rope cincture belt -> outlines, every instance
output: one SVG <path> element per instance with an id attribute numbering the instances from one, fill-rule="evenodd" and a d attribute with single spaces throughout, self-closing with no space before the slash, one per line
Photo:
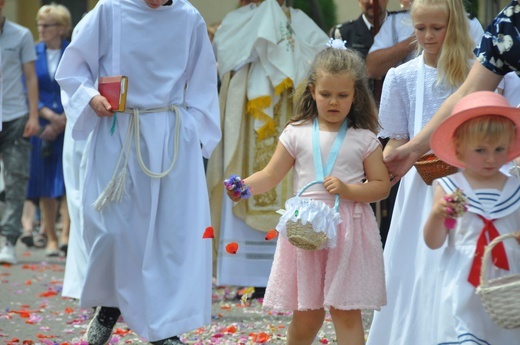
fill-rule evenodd
<path id="1" fill-rule="evenodd" d="M 171 105 L 167 107 L 147 109 L 128 108 L 121 112 L 129 114 L 131 117 L 125 137 L 120 155 L 113 175 L 107 186 L 94 203 L 93 205 L 96 211 L 101 211 L 108 202 L 113 201 L 120 202 L 122 199 L 126 180 L 128 159 L 132 142 L 135 138 L 137 156 L 139 165 L 144 173 L 151 178 L 161 178 L 169 174 L 174 167 L 176 162 L 178 151 L 180 126 L 181 120 L 179 109 L 177 105 Z M 153 172 L 144 164 L 141 153 L 140 140 L 140 123 L 139 118 L 140 114 L 164 112 L 169 111 L 175 112 L 175 130 L 174 155 L 170 165 L 164 172 Z"/>

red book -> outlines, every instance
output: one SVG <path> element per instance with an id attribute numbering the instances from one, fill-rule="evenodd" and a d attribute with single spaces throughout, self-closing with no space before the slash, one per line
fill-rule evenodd
<path id="1" fill-rule="evenodd" d="M 98 90 L 102 96 L 104 96 L 109 102 L 112 108 L 111 110 L 116 112 L 125 110 L 126 104 L 126 99 L 128 82 L 128 78 L 125 76 L 112 76 L 108 77 L 100 77 L 98 83 Z"/>

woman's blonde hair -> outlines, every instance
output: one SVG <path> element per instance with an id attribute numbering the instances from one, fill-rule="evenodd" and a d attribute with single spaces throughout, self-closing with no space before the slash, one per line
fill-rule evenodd
<path id="1" fill-rule="evenodd" d="M 474 43 L 469 34 L 469 25 L 468 16 L 464 8 L 463 0 L 414 0 L 410 10 L 413 21 L 415 11 L 420 8 L 427 8 L 436 7 L 446 10 L 449 18 L 444 41 L 442 49 L 437 62 L 438 78 L 438 84 L 447 82 L 449 85 L 457 87 L 461 85 L 469 72 L 471 60 L 474 58 L 473 53 Z"/>
<path id="2" fill-rule="evenodd" d="M 498 115 L 483 115 L 471 119 L 462 123 L 454 132 L 453 139 L 458 155 L 462 148 L 468 145 L 477 145 L 484 142 L 491 144 L 503 143 L 509 146 L 513 143 L 516 138 L 516 128 L 514 122 L 506 117 Z"/>
<path id="3" fill-rule="evenodd" d="M 347 118 L 349 127 L 356 128 L 367 129 L 377 134 L 379 128 L 377 108 L 371 91 L 369 88 L 364 61 L 360 55 L 355 51 L 349 49 L 345 50 L 333 48 L 326 48 L 318 53 L 312 63 L 307 77 L 296 88 L 294 97 L 296 100 L 296 115 L 291 118 L 288 124 L 306 121 L 318 116 L 317 107 L 316 103 L 312 96 L 310 89 L 311 84 L 315 89 L 318 75 L 321 73 L 328 73 L 334 75 L 350 75 L 354 80 L 354 100 Z"/>
<path id="4" fill-rule="evenodd" d="M 69 10 L 64 5 L 53 3 L 47 5 L 43 5 L 38 11 L 36 17 L 36 21 L 45 19 L 50 18 L 57 24 L 61 26 L 65 29 L 64 32 L 64 36 L 68 33 L 71 27 L 71 15 Z"/>

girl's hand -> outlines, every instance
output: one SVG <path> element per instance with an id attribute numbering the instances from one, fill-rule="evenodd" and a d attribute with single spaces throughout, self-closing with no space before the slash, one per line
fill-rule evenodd
<path id="1" fill-rule="evenodd" d="M 226 189 L 226 192 L 228 196 L 232 201 L 237 202 L 241 200 L 241 198 L 240 194 L 235 192 L 236 191 Z"/>
<path id="2" fill-rule="evenodd" d="M 435 205 L 434 203 L 431 214 L 436 217 L 439 218 L 443 219 L 448 218 L 452 218 L 454 215 L 454 211 L 457 205 L 457 203 L 456 202 L 452 202 L 453 198 L 453 194 L 449 194 L 451 195 L 445 195 L 442 199 L 441 197 Z"/>
<path id="3" fill-rule="evenodd" d="M 333 176 L 326 176 L 324 180 L 324 186 L 328 193 L 334 195 L 336 194 L 341 195 L 345 195 L 347 191 L 347 185 L 344 183 L 338 178 Z"/>
<path id="4" fill-rule="evenodd" d="M 108 101 L 105 97 L 100 95 L 96 95 L 90 100 L 89 104 L 94 111 L 97 115 L 99 117 L 111 117 L 115 114 L 113 113 L 115 112 L 111 111 L 112 107 Z"/>

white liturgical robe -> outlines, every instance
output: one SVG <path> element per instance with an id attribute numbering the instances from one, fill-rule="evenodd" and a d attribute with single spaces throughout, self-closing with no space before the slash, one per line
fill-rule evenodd
<path id="1" fill-rule="evenodd" d="M 130 328 L 149 341 L 156 341 L 192 330 L 211 321 L 211 242 L 201 238 L 205 228 L 210 225 L 209 206 L 202 156 L 209 157 L 221 136 L 218 104 L 216 63 L 203 19 L 195 8 L 186 0 L 174 0 L 172 5 L 152 9 L 142 0 L 108 0 L 99 2 L 89 15 L 63 56 L 55 78 L 62 88 L 62 98 L 74 139 L 88 139 L 86 149 L 84 187 L 82 191 L 84 238 L 89 257 L 85 280 L 80 301 L 82 307 L 104 306 L 118 307 Z M 112 179 L 133 114 L 118 113 L 115 118 L 99 118 L 88 105 L 91 98 L 99 94 L 96 85 L 98 76 L 126 75 L 128 79 L 127 108 L 154 109 L 176 105 L 180 111 L 157 111 L 139 114 L 139 140 L 132 139 L 127 157 L 125 189 L 121 201 L 110 201 L 99 212 L 92 206 Z M 141 149 L 142 163 L 150 170 L 157 173 L 167 171 L 175 155 L 175 143 L 178 139 L 176 164 L 170 172 L 162 178 L 149 177 L 139 163 L 137 148 Z M 175 130 L 176 121 L 181 121 L 178 136 Z"/>

